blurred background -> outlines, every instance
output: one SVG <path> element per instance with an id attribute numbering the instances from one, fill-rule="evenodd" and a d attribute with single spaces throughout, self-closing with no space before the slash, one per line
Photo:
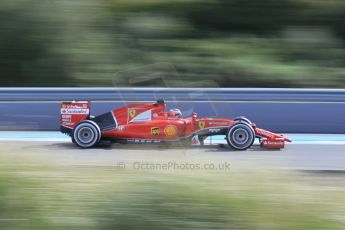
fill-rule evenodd
<path id="1" fill-rule="evenodd" d="M 0 87 L 240 87 L 264 87 L 345 88 L 345 0 L 93 0 L 0 0 Z M 273 152 L 286 158 L 286 163 L 301 158 L 302 164 L 309 161 L 308 157 L 317 159 L 309 163 L 315 169 L 310 173 L 306 171 L 284 171 L 285 165 L 277 170 L 269 168 L 281 159 L 263 152 L 237 154 L 218 149 L 192 150 L 162 148 L 152 149 L 101 148 L 88 150 L 77 150 L 73 144 L 35 141 L 11 141 L 0 140 L 0 229 L 12 230 L 98 229 L 273 229 L 345 229 L 345 174 L 334 166 L 332 170 L 317 171 L 319 165 L 344 162 L 343 155 L 338 154 L 333 146 L 313 147 L 328 156 L 324 158 L 303 154 L 298 158 L 289 158 L 290 151 L 303 152 L 297 145 L 288 146 L 289 151 Z M 57 122 L 57 117 L 50 110 L 59 111 L 56 101 L 37 107 L 32 103 L 12 103 L 17 107 L 5 107 L 11 104 L 5 101 L 0 107 L 1 129 L 37 127 L 37 120 L 49 123 L 50 119 Z M 169 161 L 197 164 L 231 162 L 231 171 L 213 170 L 139 170 L 131 168 L 134 160 L 158 165 Z M 312 103 L 315 108 L 301 103 L 299 113 L 284 104 L 290 114 L 288 122 L 298 118 L 298 129 L 320 124 L 313 118 L 305 121 L 298 115 L 305 111 L 321 114 L 316 118 L 325 116 L 327 127 L 340 127 L 342 120 L 331 119 L 336 103 L 331 106 Z M 281 118 L 269 119 L 277 110 L 271 102 L 268 107 L 250 107 L 252 114 L 262 114 L 275 125 L 282 123 Z M 126 167 L 117 169 L 116 162 L 125 163 Z M 239 108 L 234 105 L 227 110 L 231 112 Z M 202 109 L 216 111 L 210 106 Z M 41 111 L 49 111 L 48 116 Z"/>
<path id="2" fill-rule="evenodd" d="M 341 0 L 217 0 L 172 0 L 168 1 L 150 0 L 75 0 L 71 1 L 63 0 L 1 0 L 0 5 L 0 87 L 38 86 L 134 86 L 203 87 L 300 87 L 345 88 L 345 2 Z M 177 75 L 162 72 L 168 82 L 149 80 L 143 75 L 138 75 L 136 80 L 128 82 L 128 74 L 117 74 L 117 72 L 130 70 L 155 63 L 170 63 Z"/>
<path id="3" fill-rule="evenodd" d="M 264 161 L 254 156 L 260 154 L 241 153 L 237 155 L 230 152 L 221 155 L 216 149 L 208 153 L 198 150 L 140 148 L 136 151 L 118 148 L 111 151 L 101 150 L 78 150 L 65 143 L 34 143 L 2 142 L 0 148 L 0 230 L 58 230 L 62 229 L 105 230 L 123 229 L 164 230 L 178 229 L 199 230 L 219 229 L 288 230 L 339 230 L 344 229 L 345 218 L 345 185 L 344 174 L 339 171 L 335 173 L 315 171 L 295 172 L 278 169 L 274 170 L 267 168 L 270 156 Z M 165 164 L 169 162 L 194 165 L 206 163 L 217 166 L 226 162 L 230 164 L 229 170 L 211 170 L 176 168 L 163 169 L 158 166 L 154 169 L 153 165 Z M 133 166 L 135 162 L 147 163 L 152 166 L 142 169 Z M 247 159 L 239 160 L 238 155 L 247 155 Z M 120 159 L 123 167 L 115 167 Z M 286 154 L 277 152 L 273 155 Z"/>

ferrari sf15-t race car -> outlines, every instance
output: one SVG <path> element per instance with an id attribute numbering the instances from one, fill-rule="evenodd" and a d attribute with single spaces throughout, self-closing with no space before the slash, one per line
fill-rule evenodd
<path id="1" fill-rule="evenodd" d="M 209 136 L 218 135 L 224 135 L 228 144 L 232 149 L 239 150 L 245 150 L 249 148 L 253 145 L 255 138 L 259 138 L 260 143 L 262 147 L 279 149 L 284 148 L 286 142 L 292 141 L 279 134 L 277 134 L 255 127 L 257 126 L 245 117 L 238 117 L 233 119 L 217 118 L 198 118 L 197 114 L 193 113 L 191 117 L 184 118 L 179 109 L 173 109 L 167 112 L 165 101 L 161 99 L 152 104 L 131 104 L 113 110 L 104 114 L 94 117 L 90 115 L 90 103 L 81 101 L 65 102 L 61 103 L 61 132 L 69 135 L 74 143 L 81 148 L 91 148 L 103 142 L 134 143 L 152 143 L 180 141 L 192 145 L 203 145 L 204 140 Z"/>

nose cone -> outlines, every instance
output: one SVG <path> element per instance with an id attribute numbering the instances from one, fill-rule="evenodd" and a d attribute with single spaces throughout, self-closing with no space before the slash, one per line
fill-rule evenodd
<path id="1" fill-rule="evenodd" d="M 287 138 L 284 138 L 284 141 L 288 142 L 292 142 L 292 140 Z"/>

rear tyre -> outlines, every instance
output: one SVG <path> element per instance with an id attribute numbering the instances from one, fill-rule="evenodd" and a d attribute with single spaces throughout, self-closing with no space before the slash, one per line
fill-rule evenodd
<path id="1" fill-rule="evenodd" d="M 252 146 L 254 142 L 255 138 L 255 133 L 253 129 L 250 125 L 246 123 L 241 123 L 239 122 L 234 124 L 234 125 L 230 127 L 226 135 L 226 139 L 230 147 L 236 150 L 246 150 Z"/>
<path id="2" fill-rule="evenodd" d="M 81 122 L 74 128 L 72 136 L 72 140 L 74 141 L 76 145 L 82 148 L 90 148 L 98 144 L 100 140 L 101 136 L 101 132 L 99 127 L 98 126 L 95 122 L 88 120 L 86 120 Z"/>

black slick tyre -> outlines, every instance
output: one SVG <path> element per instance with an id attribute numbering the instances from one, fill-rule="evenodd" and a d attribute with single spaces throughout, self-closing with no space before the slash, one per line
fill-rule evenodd
<path id="1" fill-rule="evenodd" d="M 89 148 L 93 147 L 98 144 L 101 138 L 101 132 L 99 127 L 95 122 L 88 120 L 87 120 L 80 122 L 74 129 L 72 135 L 72 139 L 74 143 L 78 146 L 82 148 Z"/>
<path id="2" fill-rule="evenodd" d="M 254 142 L 255 138 L 255 133 L 253 129 L 249 124 L 240 122 L 236 122 L 233 126 L 231 126 L 227 132 L 226 137 L 226 139 L 230 147 L 236 150 L 246 150 L 252 146 Z"/>
<path id="3" fill-rule="evenodd" d="M 234 118 L 234 121 L 239 122 L 246 123 L 250 125 L 252 124 L 252 123 L 248 118 L 241 116 L 239 117 Z"/>

